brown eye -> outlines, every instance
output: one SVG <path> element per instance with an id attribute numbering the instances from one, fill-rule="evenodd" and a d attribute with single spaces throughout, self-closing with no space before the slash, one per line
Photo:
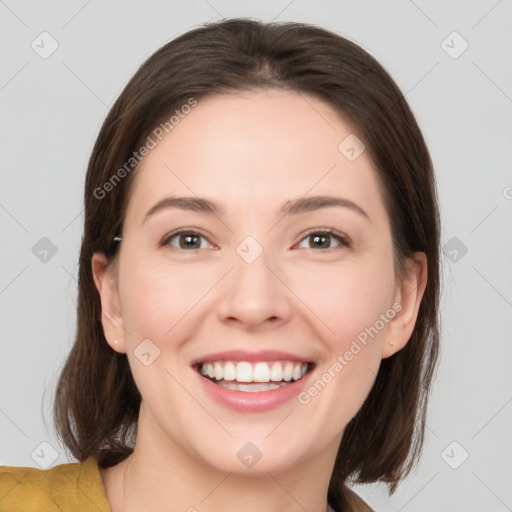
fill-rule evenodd
<path id="1" fill-rule="evenodd" d="M 185 230 L 173 233 L 166 238 L 162 243 L 162 245 L 169 245 L 176 248 L 185 250 L 207 248 L 201 245 L 201 239 L 206 240 L 204 236 L 196 232 L 192 231 L 183 231 Z M 176 238 L 177 244 L 173 242 Z"/>
<path id="2" fill-rule="evenodd" d="M 313 249 L 325 249 L 329 250 L 340 246 L 347 247 L 351 246 L 347 239 L 343 236 L 331 230 L 326 231 L 315 231 L 311 232 L 306 236 L 302 240 L 304 241 L 310 239 L 309 244 L 304 248 Z M 332 243 L 333 239 L 336 243 L 333 247 Z"/>

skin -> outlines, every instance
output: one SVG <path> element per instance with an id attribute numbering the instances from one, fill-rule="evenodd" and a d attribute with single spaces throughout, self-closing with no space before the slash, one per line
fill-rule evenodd
<path id="1" fill-rule="evenodd" d="M 337 147 L 354 130 L 326 103 L 314 97 L 274 89 L 205 98 L 146 156 L 136 174 L 126 214 L 119 258 L 110 266 L 101 252 L 92 257 L 93 274 L 102 304 L 102 320 L 106 339 L 113 350 L 126 354 L 142 399 L 135 452 L 122 463 L 100 471 L 113 512 L 146 510 L 199 511 L 326 511 L 329 480 L 345 426 L 358 411 L 372 388 L 381 360 L 404 347 L 412 333 L 426 281 L 427 264 L 423 252 L 407 263 L 407 277 L 398 284 L 394 272 L 390 222 L 378 186 L 377 175 L 366 151 L 351 163 Z M 403 309 L 305 406 L 294 399 L 268 412 L 241 414 L 216 403 L 205 393 L 189 363 L 194 359 L 220 350 L 280 350 L 303 356 L 316 363 L 314 382 L 348 349 L 356 336 L 390 309 L 397 301 Z M 331 207 L 297 215 L 280 216 L 277 209 L 288 200 L 315 195 L 333 195 L 349 199 L 368 212 L 369 220 L 348 208 Z M 226 212 L 218 216 L 175 209 L 163 210 L 142 223 L 146 212 L 162 198 L 172 195 L 204 197 L 222 204 Z M 180 237 L 173 238 L 172 245 L 159 246 L 160 241 L 177 228 L 195 228 L 207 238 L 195 240 L 200 249 L 180 249 Z M 135 348 L 147 337 L 160 349 L 160 356 L 147 367 L 134 356 Z M 250 265 L 235 250 L 246 236 L 255 238 L 264 252 Z M 307 230 L 333 228 L 353 241 L 350 249 L 332 237 L 316 245 Z M 263 454 L 258 463 L 249 469 L 237 458 L 237 451 L 249 441 Z"/>

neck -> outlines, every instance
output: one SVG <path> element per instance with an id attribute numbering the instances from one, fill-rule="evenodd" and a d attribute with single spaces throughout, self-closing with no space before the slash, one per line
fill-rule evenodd
<path id="1" fill-rule="evenodd" d="M 102 474 L 112 512 L 137 512 L 150 509 L 155 512 L 240 512 L 260 512 L 264 510 L 270 512 L 321 512 L 332 511 L 327 502 L 327 492 L 337 447 L 330 446 L 321 454 L 294 464 L 292 469 L 285 469 L 246 473 L 222 472 L 201 460 L 182 447 L 172 442 L 157 429 L 144 422 L 143 414 L 139 418 L 136 446 L 133 453 L 121 463 Z"/>

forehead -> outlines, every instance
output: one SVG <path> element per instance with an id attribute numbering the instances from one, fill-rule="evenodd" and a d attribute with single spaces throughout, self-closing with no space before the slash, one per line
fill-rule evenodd
<path id="1" fill-rule="evenodd" d="M 355 161 L 350 161 L 339 149 L 340 144 L 350 136 L 354 137 L 354 129 L 329 104 L 313 96 L 279 89 L 267 89 L 255 91 L 211 96 L 203 99 L 170 130 L 144 158 L 136 172 L 126 218 L 141 218 L 152 205 L 167 194 L 208 197 L 239 211 L 250 200 L 253 209 L 269 208 L 273 202 L 280 206 L 283 201 L 300 196 L 338 193 L 369 205 L 367 210 L 382 208 L 375 172 L 368 156 L 364 151 Z"/>

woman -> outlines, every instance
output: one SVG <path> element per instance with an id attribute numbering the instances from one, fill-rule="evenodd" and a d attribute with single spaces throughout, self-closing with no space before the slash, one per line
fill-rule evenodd
<path id="1" fill-rule="evenodd" d="M 231 19 L 196 28 L 165 45 L 143 64 L 118 98 L 102 127 L 89 162 L 85 187 L 85 223 L 80 258 L 77 336 L 60 378 L 54 408 L 57 431 L 76 462 L 47 469 L 1 467 L 1 510 L 207 510 L 363 511 L 371 509 L 345 484 L 386 481 L 392 493 L 418 460 L 423 441 L 427 400 L 438 355 L 439 222 L 434 175 L 425 142 L 407 102 L 387 72 L 364 50 L 342 37 L 312 25 Z"/>

